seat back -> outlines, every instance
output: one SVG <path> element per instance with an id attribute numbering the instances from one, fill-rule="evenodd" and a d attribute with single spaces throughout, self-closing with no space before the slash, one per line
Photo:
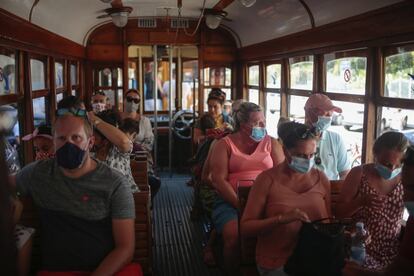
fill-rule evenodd
<path id="1" fill-rule="evenodd" d="M 240 251 L 241 264 L 246 265 L 255 264 L 255 254 L 256 248 L 257 238 L 251 238 L 253 237 L 245 238 L 241 237 L 240 232 L 239 234 L 240 243 L 240 247 L 241 253 Z M 240 208 L 239 213 L 239 233 L 240 231 L 240 222 L 247 202 L 251 187 L 249 186 L 238 186 L 237 194 Z"/>
<path id="2" fill-rule="evenodd" d="M 130 160 L 131 171 L 135 182 L 141 191 L 147 191 L 149 190 L 148 181 L 148 164 L 146 155 L 144 156 L 135 156 L 133 157 L 135 158 Z"/>
<path id="3" fill-rule="evenodd" d="M 344 181 L 342 180 L 332 180 L 331 182 L 330 180 L 331 186 L 331 209 L 332 215 L 336 217 L 336 208 L 338 200 L 342 187 Z"/>
<path id="4" fill-rule="evenodd" d="M 141 191 L 137 193 L 134 193 L 135 213 L 135 240 L 134 261 L 140 263 L 143 270 L 144 274 L 152 274 L 152 226 L 151 219 L 150 202 L 151 198 L 149 189 L 146 191 Z"/>

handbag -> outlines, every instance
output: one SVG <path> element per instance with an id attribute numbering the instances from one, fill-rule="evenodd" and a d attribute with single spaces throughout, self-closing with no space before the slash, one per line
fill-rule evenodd
<path id="1" fill-rule="evenodd" d="M 298 241 L 293 253 L 289 258 L 284 267 L 284 271 L 289 275 L 300 276 L 341 276 L 343 267 L 345 266 L 345 236 L 344 232 L 346 224 L 336 219 L 330 218 L 326 218 L 307 223 L 303 223 L 299 235 Z M 329 222 L 323 222 L 329 220 Z"/>

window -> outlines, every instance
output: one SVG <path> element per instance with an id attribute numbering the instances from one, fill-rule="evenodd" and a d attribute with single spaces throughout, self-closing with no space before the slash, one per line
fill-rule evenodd
<path id="1" fill-rule="evenodd" d="M 64 86 L 64 67 L 62 63 L 56 62 L 55 63 L 55 84 L 56 88 L 63 88 Z"/>
<path id="2" fill-rule="evenodd" d="M 12 50 L 8 50 L 6 49 L 0 48 L 0 95 L 16 94 L 16 65 L 17 64 L 16 59 L 16 52 Z"/>
<path id="3" fill-rule="evenodd" d="M 304 107 L 306 102 L 308 98 L 302 96 L 290 95 L 289 98 L 289 116 L 290 120 L 295 121 L 302 123 L 304 123 L 305 119 L 305 114 Z"/>
<path id="4" fill-rule="evenodd" d="M 8 143 L 5 146 L 4 153 L 5 151 L 5 158 L 10 171 L 10 173 L 14 173 L 18 171 L 23 163 L 20 162 L 23 160 L 23 151 L 20 142 L 21 142 L 20 135 L 20 131 L 18 117 L 18 112 L 17 103 L 12 103 L 0 106 L 2 113 L 7 115 L 11 120 L 10 128 L 5 131 L 4 136 Z"/>
<path id="5" fill-rule="evenodd" d="M 347 57 L 335 59 L 335 54 L 326 54 L 325 57 L 326 88 L 326 92 L 365 95 L 366 81 L 366 75 L 367 57 Z"/>
<path id="6" fill-rule="evenodd" d="M 249 89 L 249 101 L 258 105 L 259 105 L 259 90 L 255 89 Z"/>
<path id="7" fill-rule="evenodd" d="M 274 137 L 277 137 L 277 126 L 280 116 L 280 94 L 278 93 L 273 93 L 269 92 L 267 93 L 266 94 L 266 127 L 268 134 Z"/>
<path id="8" fill-rule="evenodd" d="M 399 53 L 390 55 L 385 57 L 384 68 L 385 72 L 384 97 L 400 98 L 409 99 L 414 99 L 414 51 L 409 51 L 405 52 L 403 48 L 397 48 Z"/>
<path id="9" fill-rule="evenodd" d="M 64 94 L 62 93 L 58 93 L 60 94 L 56 94 L 56 109 L 57 107 L 57 103 L 58 105 L 59 101 L 63 99 Z"/>
<path id="10" fill-rule="evenodd" d="M 30 59 L 31 85 L 32 91 L 41 90 L 47 89 L 46 88 L 45 67 L 45 65 L 43 61 L 36 59 Z"/>
<path id="11" fill-rule="evenodd" d="M 259 65 L 253 65 L 255 66 L 250 66 L 248 70 L 248 84 L 252 86 L 259 86 Z"/>
<path id="12" fill-rule="evenodd" d="M 271 64 L 266 67 L 266 88 L 275 88 L 280 89 L 281 87 L 281 64 Z"/>
<path id="13" fill-rule="evenodd" d="M 33 99 L 33 110 L 34 126 L 37 127 L 40 125 L 45 124 L 46 124 L 46 108 L 45 97 L 39 97 L 41 98 L 37 98 Z"/>
<path id="14" fill-rule="evenodd" d="M 364 105 L 359 103 L 346 102 L 340 101 L 333 101 L 333 105 L 340 107 L 344 113 L 338 114 L 334 113 L 332 120 L 332 126 L 328 129 L 335 132 L 341 135 L 344 141 L 346 148 L 351 159 L 351 163 L 352 167 L 356 166 L 361 164 L 362 143 L 363 137 L 364 109 Z"/>
<path id="15" fill-rule="evenodd" d="M 128 89 L 138 89 L 139 91 L 139 85 L 137 75 L 138 68 L 137 63 L 136 61 L 129 61 L 128 64 Z"/>
<path id="16" fill-rule="evenodd" d="M 232 73 L 231 68 L 225 67 L 208 67 L 203 69 L 204 75 L 204 111 L 208 111 L 207 101 L 209 92 L 213 88 L 219 88 L 226 93 L 226 100 L 231 100 L 232 96 L 232 91 L 231 82 L 232 84 L 231 75 Z"/>
<path id="17" fill-rule="evenodd" d="M 78 69 L 76 64 L 71 64 L 70 67 L 70 73 L 71 85 L 73 86 L 78 84 Z"/>
<path id="18" fill-rule="evenodd" d="M 259 95 L 259 72 L 260 68 L 259 65 L 252 65 L 248 67 L 248 100 L 251 102 L 259 105 L 260 100 Z"/>
<path id="19" fill-rule="evenodd" d="M 289 58 L 290 70 L 290 89 L 312 90 L 313 86 L 313 56 L 305 56 L 307 57 Z"/>
<path id="20" fill-rule="evenodd" d="M 100 87 L 108 87 L 112 86 L 112 70 L 109 68 L 104 68 L 98 72 L 98 83 Z"/>
<path id="21" fill-rule="evenodd" d="M 192 60 L 190 61 L 184 61 L 183 64 L 182 88 L 182 110 L 194 110 L 194 105 L 197 111 L 198 101 L 198 78 L 197 74 L 198 70 L 198 60 Z"/>
<path id="22" fill-rule="evenodd" d="M 414 144 L 414 110 L 397 108 L 385 107 L 381 107 L 381 119 L 379 128 L 381 134 L 386 131 L 391 130 L 396 131 L 400 131 L 406 135 L 410 142 Z"/>

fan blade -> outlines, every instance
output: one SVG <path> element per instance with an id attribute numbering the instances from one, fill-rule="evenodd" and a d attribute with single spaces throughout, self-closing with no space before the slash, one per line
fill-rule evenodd
<path id="1" fill-rule="evenodd" d="M 110 15 L 106 14 L 104 14 L 96 17 L 97 19 L 101 19 L 110 17 Z"/>

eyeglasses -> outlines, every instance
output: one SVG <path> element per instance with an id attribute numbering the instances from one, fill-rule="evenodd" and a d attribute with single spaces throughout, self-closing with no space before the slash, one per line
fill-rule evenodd
<path id="1" fill-rule="evenodd" d="M 57 116 L 72 115 L 79 117 L 87 118 L 87 111 L 84 109 L 66 108 L 60 108 L 62 109 L 58 109 L 56 113 L 57 115 Z"/>
<path id="2" fill-rule="evenodd" d="M 132 101 L 136 104 L 138 104 L 140 101 L 141 100 L 137 98 L 127 97 L 126 98 L 127 102 L 132 102 Z"/>

